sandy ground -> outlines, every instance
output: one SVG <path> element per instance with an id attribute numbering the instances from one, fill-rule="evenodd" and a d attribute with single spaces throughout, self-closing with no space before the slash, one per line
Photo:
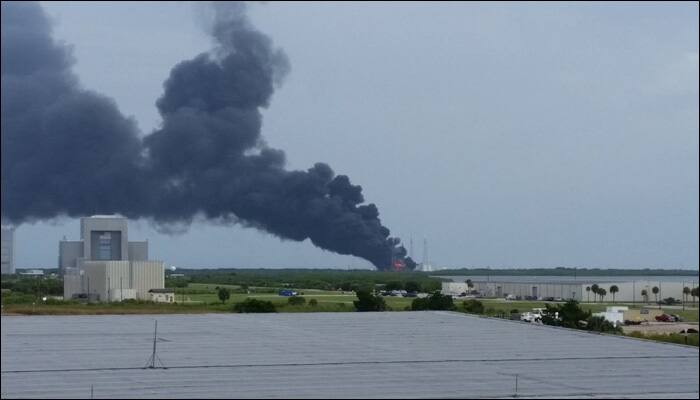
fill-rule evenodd
<path id="1" fill-rule="evenodd" d="M 626 333 L 630 333 L 636 331 L 646 334 L 650 334 L 661 333 L 665 334 L 672 333 L 679 333 L 683 330 L 690 328 L 698 330 L 698 323 L 682 322 L 675 323 L 659 322 L 647 322 L 640 325 L 635 325 L 623 326 L 623 331 Z"/>

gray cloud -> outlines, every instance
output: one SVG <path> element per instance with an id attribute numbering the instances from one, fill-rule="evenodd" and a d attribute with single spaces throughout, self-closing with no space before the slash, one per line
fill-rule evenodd
<path id="1" fill-rule="evenodd" d="M 284 152 L 266 146 L 260 135 L 262 120 L 260 110 L 268 105 L 275 88 L 290 69 L 285 53 L 273 46 L 269 38 L 251 26 L 242 4 L 215 4 L 211 32 L 217 45 L 214 50 L 177 64 L 172 70 L 157 105 L 163 120 L 162 126 L 142 139 L 133 120 L 123 117 L 113 100 L 81 88 L 71 69 L 73 62 L 68 48 L 54 42 L 46 16 L 36 3 L 2 3 L 2 216 L 16 223 L 55 217 L 117 212 L 132 218 L 149 218 L 160 224 L 188 224 L 197 214 L 216 221 L 235 221 L 270 232 L 282 238 L 300 241 L 310 239 L 316 246 L 342 254 L 351 254 L 369 260 L 378 268 L 388 268 L 393 257 L 404 258 L 405 250 L 381 223 L 375 204 L 365 204 L 361 186 L 353 185 L 347 176 L 335 174 L 329 166 L 320 162 L 305 171 L 286 171 Z"/>

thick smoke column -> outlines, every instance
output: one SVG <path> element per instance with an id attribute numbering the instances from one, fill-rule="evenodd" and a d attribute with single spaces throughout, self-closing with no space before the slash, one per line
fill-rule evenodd
<path id="1" fill-rule="evenodd" d="M 233 221 L 267 231 L 282 238 L 300 241 L 310 239 L 316 246 L 342 254 L 351 254 L 368 260 L 380 269 L 390 268 L 393 259 L 405 260 L 409 270 L 415 266 L 399 243 L 381 223 L 375 204 L 364 204 L 361 186 L 353 185 L 346 175 L 336 175 L 328 165 L 319 162 L 306 171 L 286 171 L 284 152 L 266 146 L 261 138 L 261 107 L 267 106 L 277 84 L 281 82 L 290 67 L 284 52 L 274 48 L 270 39 L 253 28 L 245 15 L 244 4 L 215 4 L 212 34 L 218 46 L 213 50 L 177 64 L 172 70 L 157 105 L 163 120 L 161 128 L 142 138 L 133 120 L 123 117 L 112 100 L 81 88 L 71 69 L 72 61 L 69 49 L 53 41 L 47 17 L 36 3 L 2 3 L 2 216 L 15 223 L 55 217 L 117 212 L 131 218 L 149 218 L 159 224 L 188 223 L 200 215 L 212 220 Z"/>

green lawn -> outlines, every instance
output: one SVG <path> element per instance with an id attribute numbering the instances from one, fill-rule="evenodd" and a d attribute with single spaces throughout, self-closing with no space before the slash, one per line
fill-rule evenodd
<path id="1" fill-rule="evenodd" d="M 144 313 L 192 313 L 215 312 L 231 312 L 233 304 L 252 298 L 274 302 L 279 312 L 354 311 L 353 301 L 357 299 L 353 292 L 344 292 L 309 289 L 294 289 L 308 301 L 306 305 L 296 306 L 289 305 L 287 297 L 277 295 L 277 288 L 249 288 L 249 293 L 242 293 L 240 286 L 192 283 L 185 288 L 176 288 L 176 304 L 135 303 L 135 304 L 106 303 L 86 305 L 71 303 L 43 304 L 3 304 L 3 313 L 38 314 L 121 314 Z M 516 309 L 520 312 L 530 311 L 534 308 L 544 308 L 547 303 L 540 301 L 506 301 L 502 299 L 477 299 L 483 303 L 487 315 L 509 314 L 511 310 Z M 403 311 L 410 308 L 413 298 L 384 296 L 389 311 Z M 666 313 L 679 315 L 687 322 L 698 322 L 698 308 L 692 310 L 670 309 L 663 309 Z M 631 308 L 642 308 L 640 304 L 631 305 L 620 303 L 581 303 L 581 307 L 592 312 L 604 311 L 606 307 L 614 305 L 627 305 Z M 222 304 L 217 297 L 216 286 L 225 287 L 234 291 L 226 303 Z M 454 298 L 458 310 L 462 310 L 463 298 Z M 317 306 L 307 305 L 312 298 L 316 300 Z"/>

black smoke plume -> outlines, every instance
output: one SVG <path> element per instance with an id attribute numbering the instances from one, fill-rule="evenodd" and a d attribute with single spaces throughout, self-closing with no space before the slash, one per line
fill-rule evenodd
<path id="1" fill-rule="evenodd" d="M 336 175 L 329 166 L 320 162 L 305 171 L 286 171 L 284 152 L 268 147 L 261 139 L 261 107 L 267 107 L 276 86 L 290 69 L 285 53 L 274 47 L 270 39 L 252 26 L 246 16 L 243 3 L 213 4 L 212 34 L 216 49 L 175 65 L 164 85 L 164 92 L 156 103 L 163 120 L 161 128 L 142 137 L 134 121 L 123 116 L 112 99 L 82 88 L 72 70 L 71 49 L 52 40 L 50 24 L 38 3 L 2 2 L 2 217 L 16 224 L 66 215 L 71 217 L 116 212 L 130 218 L 147 218 L 158 224 L 188 224 L 198 216 L 217 221 L 235 222 L 261 229 L 285 239 L 300 241 L 308 239 L 320 248 L 367 259 L 381 270 L 403 261 L 410 270 L 415 266 L 399 243 L 381 223 L 376 205 L 364 203 L 361 186 L 353 185 L 346 175 Z"/>

